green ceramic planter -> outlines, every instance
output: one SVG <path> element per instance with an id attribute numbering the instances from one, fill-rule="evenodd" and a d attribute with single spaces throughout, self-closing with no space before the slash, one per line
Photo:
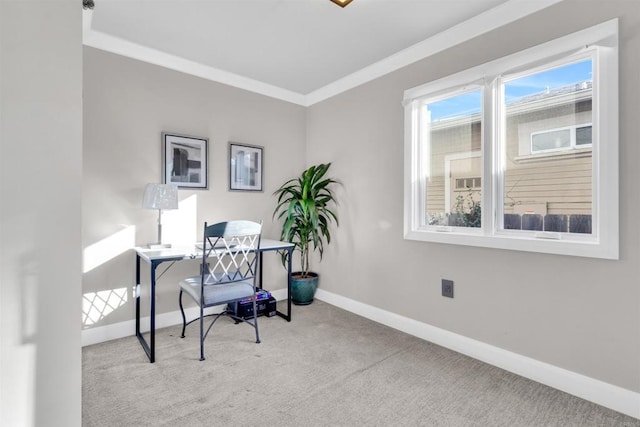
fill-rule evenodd
<path id="1" fill-rule="evenodd" d="M 307 274 L 311 277 L 300 278 L 300 272 L 293 272 L 291 280 L 291 294 L 292 302 L 297 305 L 307 305 L 312 303 L 317 288 L 318 280 L 318 274 L 310 272 Z"/>

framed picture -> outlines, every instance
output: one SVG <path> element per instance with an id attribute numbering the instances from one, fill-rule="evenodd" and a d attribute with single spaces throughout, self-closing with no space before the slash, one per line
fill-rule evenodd
<path id="1" fill-rule="evenodd" d="M 208 139 L 162 132 L 163 150 L 163 183 L 170 184 L 176 184 L 179 188 L 208 189 Z"/>
<path id="2" fill-rule="evenodd" d="M 241 144 L 229 142 L 229 187 L 231 191 L 263 191 L 262 181 L 263 175 L 263 147 Z"/>

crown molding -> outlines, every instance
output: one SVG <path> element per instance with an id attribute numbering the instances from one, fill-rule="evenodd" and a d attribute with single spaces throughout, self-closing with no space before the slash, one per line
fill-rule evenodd
<path id="1" fill-rule="evenodd" d="M 93 10 L 83 10 L 83 45 L 117 54 L 238 88 L 299 105 L 307 107 L 335 96 L 442 51 L 560 2 L 561 0 L 539 0 L 534 2 L 525 0 L 510 0 L 501 5 L 476 16 L 384 59 L 333 82 L 308 94 L 302 94 L 212 67 L 208 66 L 97 31 L 91 28 Z"/>
<path id="2" fill-rule="evenodd" d="M 306 95 L 307 106 L 320 102 L 353 88 L 378 78 L 423 59 L 462 43 L 560 2 L 564 0 L 541 0 L 537 1 L 511 0 L 500 5 L 405 49 L 308 94 Z"/>
<path id="3" fill-rule="evenodd" d="M 306 99 L 304 95 L 212 67 L 154 49 L 150 48 L 116 37 L 90 29 L 83 34 L 83 45 L 113 53 L 191 75 L 263 95 L 300 105 L 306 106 Z"/>

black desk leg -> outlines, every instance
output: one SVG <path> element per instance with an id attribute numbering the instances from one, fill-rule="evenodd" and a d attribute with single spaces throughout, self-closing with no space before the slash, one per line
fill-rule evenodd
<path id="1" fill-rule="evenodd" d="M 140 300 L 141 296 L 140 287 L 140 258 L 137 254 L 136 267 L 136 335 L 148 358 L 151 363 L 155 363 L 155 290 L 156 278 L 155 271 L 158 263 L 152 260 L 150 269 L 151 277 L 150 326 L 150 344 L 148 344 L 140 330 Z"/>
<path id="2" fill-rule="evenodd" d="M 259 254 L 259 263 L 258 267 L 259 279 L 259 289 L 263 289 L 263 251 L 260 251 Z"/>
<path id="3" fill-rule="evenodd" d="M 291 308 L 292 300 L 291 293 L 292 289 L 291 288 L 292 262 L 293 248 L 288 249 L 288 266 L 287 268 L 288 272 L 287 276 L 288 285 L 287 283 L 288 289 L 288 295 L 287 299 L 288 305 L 288 312 L 287 321 L 291 321 L 291 312 L 292 306 Z"/>
<path id="4" fill-rule="evenodd" d="M 292 260 L 293 248 L 289 248 L 291 249 L 287 249 L 287 307 L 288 307 L 286 315 L 280 311 L 276 311 L 276 314 L 290 322 L 291 320 L 291 302 L 292 304 L 291 295 L 291 284 L 292 264 Z"/>
<path id="5" fill-rule="evenodd" d="M 140 256 L 136 254 L 136 269 L 135 292 L 135 297 L 136 301 L 135 303 L 136 319 L 135 328 L 136 336 L 140 338 L 140 285 Z"/>
<path id="6" fill-rule="evenodd" d="M 157 262 L 152 262 L 151 271 L 151 288 L 150 299 L 151 297 L 150 306 L 150 351 L 149 358 L 151 363 L 155 363 L 155 304 L 156 300 L 155 296 L 156 288 L 156 268 L 158 264 Z"/>

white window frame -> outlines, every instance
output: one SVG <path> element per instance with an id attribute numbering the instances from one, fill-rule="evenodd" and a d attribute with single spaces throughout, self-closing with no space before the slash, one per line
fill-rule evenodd
<path id="1" fill-rule="evenodd" d="M 592 146 L 592 143 L 588 144 L 577 145 L 577 129 L 592 127 L 592 123 L 585 123 L 583 124 L 568 126 L 536 132 L 532 132 L 530 135 L 530 154 L 537 154 L 555 152 L 564 152 L 569 150 L 573 150 L 590 147 Z M 568 129 L 570 137 L 569 146 L 567 147 L 555 148 L 538 150 L 534 150 L 533 145 L 533 140 L 534 136 L 539 135 L 560 131 L 563 131 Z"/>
<path id="2" fill-rule="evenodd" d="M 618 134 L 618 20 L 614 19 L 601 24 L 411 89 L 406 90 L 404 96 L 405 116 L 404 239 L 544 253 L 611 259 L 619 259 Z M 503 196 L 504 146 L 501 142 L 501 104 L 499 90 L 501 76 L 507 73 L 514 75 L 520 70 L 527 72 L 541 66 L 545 68 L 554 63 L 572 62 L 581 56 L 593 58 L 592 139 L 591 147 L 593 155 L 592 234 L 539 232 L 520 230 L 503 230 L 502 223 L 504 211 Z M 468 90 L 473 86 L 483 87 L 482 138 L 482 226 L 478 228 L 429 226 L 425 224 L 426 215 L 424 158 L 428 155 L 421 146 L 419 112 L 427 100 Z"/>

